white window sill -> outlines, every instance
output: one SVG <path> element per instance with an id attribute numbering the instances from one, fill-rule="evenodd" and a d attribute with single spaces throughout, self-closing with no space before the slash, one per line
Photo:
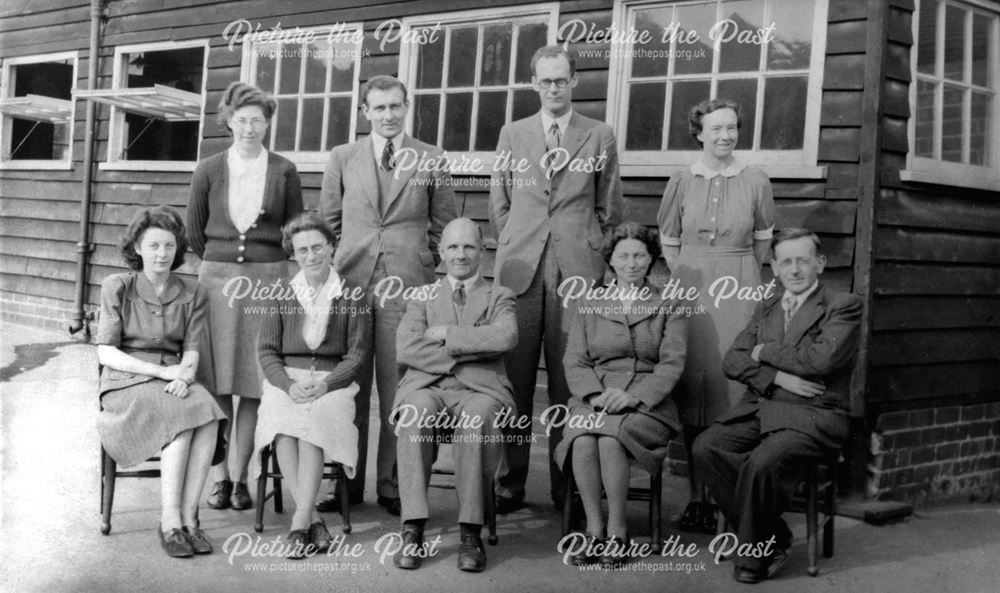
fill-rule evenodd
<path id="1" fill-rule="evenodd" d="M 68 160 L 53 161 L 39 160 L 8 160 L 6 161 L 0 161 L 0 170 L 72 170 L 73 166 L 72 162 Z"/>
<path id="2" fill-rule="evenodd" d="M 911 169 L 899 170 L 901 181 L 908 182 L 922 183 L 987 190 L 994 192 L 1000 192 L 1000 177 L 996 176 L 992 177 L 986 176 L 966 175 L 958 176 L 937 172 L 933 172 Z"/>
<path id="3" fill-rule="evenodd" d="M 757 166 L 765 172 L 771 179 L 825 179 L 827 175 L 827 167 L 812 165 L 777 165 L 757 164 L 752 166 Z M 689 168 L 689 165 L 673 164 L 621 164 L 619 174 L 623 177 L 669 177 Z"/>
<path id="4" fill-rule="evenodd" d="M 131 171 L 148 171 L 193 172 L 197 165 L 197 161 L 115 161 L 113 162 L 103 162 L 98 164 L 98 169 L 112 171 L 116 170 Z"/>

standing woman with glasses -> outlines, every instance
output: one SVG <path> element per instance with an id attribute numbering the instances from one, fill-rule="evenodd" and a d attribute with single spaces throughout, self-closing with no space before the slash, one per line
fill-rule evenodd
<path id="1" fill-rule="evenodd" d="M 224 461 L 213 468 L 215 483 L 207 503 L 211 508 L 244 510 L 253 506 L 247 486 L 247 469 L 253 450 L 253 440 L 261 394 L 261 378 L 255 345 L 267 302 L 256 298 L 254 289 L 280 281 L 287 273 L 287 258 L 282 246 L 282 226 L 303 211 L 300 180 L 294 163 L 263 148 L 263 142 L 276 107 L 275 100 L 257 88 L 237 81 L 228 86 L 219 104 L 218 121 L 230 131 L 234 140 L 229 150 L 202 160 L 193 174 L 187 217 L 190 246 L 202 259 L 198 280 L 206 290 L 210 301 L 211 352 L 209 357 L 215 382 L 214 392 L 233 424 L 229 465 Z M 235 414 L 233 396 L 239 396 Z"/>
<path id="2" fill-rule="evenodd" d="M 671 272 L 684 288 L 696 287 L 705 313 L 693 315 L 689 322 L 687 358 L 677 399 L 683 428 L 689 468 L 690 501 L 679 522 L 681 531 L 699 531 L 714 534 L 716 530 L 716 509 L 704 499 L 699 469 L 691 463 L 691 448 L 695 437 L 738 401 L 745 389 L 742 385 L 725 377 L 722 365 L 723 356 L 752 317 L 757 302 L 730 297 L 716 303 L 709 293 L 712 283 L 728 277 L 735 280 L 741 288 L 761 285 L 761 265 L 769 259 L 769 245 L 776 217 L 771 185 L 767 175 L 760 169 L 743 165 L 733 154 L 738 141 L 741 118 L 738 104 L 730 100 L 714 99 L 700 102 L 689 112 L 689 131 L 701 148 L 701 155 L 695 163 L 670 179 L 664 193 L 658 215 L 663 253 Z"/>

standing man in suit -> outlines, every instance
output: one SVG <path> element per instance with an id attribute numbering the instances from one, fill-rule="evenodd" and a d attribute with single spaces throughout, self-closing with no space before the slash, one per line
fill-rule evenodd
<path id="1" fill-rule="evenodd" d="M 518 416 L 527 416 L 527 428 L 514 427 L 515 441 L 507 444 L 497 487 L 497 511 L 504 514 L 522 506 L 529 464 L 532 411 L 538 361 L 543 342 L 547 374 L 549 404 L 565 404 L 570 396 L 562 365 L 569 326 L 556 290 L 564 279 L 576 276 L 601 284 L 606 267 L 601 252 L 604 232 L 620 221 L 621 186 L 615 136 L 610 126 L 572 111 L 572 91 L 577 83 L 574 58 L 559 46 L 545 46 L 536 51 L 532 59 L 532 82 L 542 104 L 539 113 L 503 127 L 497 147 L 498 163 L 507 157 L 515 166 L 495 166 L 491 185 L 490 218 L 499 239 L 494 269 L 497 281 L 516 293 L 519 343 L 507 358 Z M 553 500 L 560 509 L 565 483 L 550 454 L 561 438 L 562 428 L 554 428 L 549 439 L 550 487 Z"/>
<path id="2" fill-rule="evenodd" d="M 467 217 L 453 220 L 445 229 L 439 250 L 448 270 L 447 278 L 426 290 L 427 300 L 411 300 L 397 334 L 397 351 L 400 363 L 408 367 L 396 393 L 397 453 L 402 501 L 402 551 L 395 556 L 395 565 L 408 570 L 420 567 L 424 525 L 428 516 L 427 491 L 436 445 L 431 439 L 454 430 L 453 442 L 461 540 L 458 559 L 458 569 L 477 573 L 485 569 L 486 557 L 480 534 L 485 513 L 483 502 L 500 459 L 502 433 L 494 421 L 501 410 L 513 408 L 512 389 L 501 357 L 518 342 L 513 291 L 490 283 L 479 275 L 479 265 L 484 252 L 481 229 Z M 417 419 L 434 419 L 438 429 Z"/>
<path id="3" fill-rule="evenodd" d="M 404 134 L 403 127 L 409 104 L 405 86 L 393 76 L 376 76 L 366 82 L 360 92 L 363 113 L 372 126 L 369 137 L 333 149 L 325 170 L 318 209 L 338 238 L 334 265 L 342 276 L 373 294 L 381 281 L 384 295 L 374 295 L 374 346 L 359 375 L 355 423 L 359 430 L 358 471 L 349 488 L 351 504 L 362 501 L 367 451 L 369 406 L 373 369 L 379 397 L 380 429 L 377 458 L 377 500 L 390 514 L 399 515 L 400 505 L 396 472 L 395 437 L 388 423 L 399 377 L 395 348 L 395 333 L 405 309 L 400 290 L 434 281 L 438 246 L 443 227 L 456 216 L 453 190 L 447 168 L 429 163 L 443 158 L 441 150 Z M 336 510 L 340 505 L 333 494 L 316 504 L 320 510 Z"/>
<path id="4" fill-rule="evenodd" d="M 725 375 L 749 386 L 742 400 L 697 438 L 693 446 L 694 461 L 704 473 L 710 490 L 742 544 L 760 545 L 764 558 L 735 556 L 734 579 L 751 584 L 775 575 L 787 561 L 792 535 L 781 517 L 793 487 L 792 479 L 807 465 L 842 447 L 849 431 L 850 379 L 858 347 L 863 302 L 854 294 L 832 292 L 818 281 L 825 265 L 818 237 L 806 229 L 788 228 L 773 237 L 773 268 L 785 292 L 764 300 L 723 359 Z"/>

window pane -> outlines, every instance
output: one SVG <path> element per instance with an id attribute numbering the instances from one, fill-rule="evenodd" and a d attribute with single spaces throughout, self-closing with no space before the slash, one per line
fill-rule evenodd
<path id="1" fill-rule="evenodd" d="M 280 67 L 280 73 L 279 94 L 295 94 L 299 92 L 300 67 L 301 61 L 297 47 L 292 45 L 286 45 L 279 61 Z"/>
<path id="2" fill-rule="evenodd" d="M 972 83 L 979 85 L 986 86 L 990 85 L 989 74 L 988 70 L 990 41 L 989 40 L 990 20 L 994 20 L 980 14 L 973 14 L 972 64 Z"/>
<path id="3" fill-rule="evenodd" d="M 199 122 L 171 122 L 155 119 L 132 113 L 125 113 L 126 126 L 124 160 L 196 160 Z"/>
<path id="4" fill-rule="evenodd" d="M 652 39 L 648 44 L 633 44 L 633 49 L 638 50 L 648 49 L 655 52 L 660 51 L 668 52 L 670 47 L 669 43 L 662 43 L 663 31 L 670 25 L 673 13 L 672 8 L 658 8 L 647 10 L 637 11 L 635 19 L 635 28 L 640 34 L 644 33 Z M 637 55 L 632 56 L 632 77 L 666 76 L 668 72 L 669 60 L 659 57 Z M 608 45 L 609 49 L 622 46 Z M 659 149 L 659 140 L 657 140 L 657 149 Z"/>
<path id="5" fill-rule="evenodd" d="M 965 31 L 964 22 L 967 11 L 951 5 L 946 6 L 944 60 L 944 77 L 955 80 L 963 80 L 963 67 Z"/>
<path id="6" fill-rule="evenodd" d="M 718 31 L 722 39 L 731 38 L 721 44 L 719 72 L 738 72 L 755 71 L 759 69 L 761 48 L 759 44 L 751 43 L 746 40 L 741 41 L 740 37 L 745 33 L 753 32 L 762 27 L 763 15 L 763 4 L 757 0 L 739 0 L 741 1 L 724 3 L 722 17 L 733 22 Z"/>
<path id="7" fill-rule="evenodd" d="M 55 124 L 42 123 L 16 118 L 11 118 L 11 142 L 10 147 L 12 160 L 30 159 L 47 160 L 62 158 L 56 155 L 54 150 Z"/>
<path id="8" fill-rule="evenodd" d="M 626 150 L 662 150 L 664 121 L 662 121 L 666 91 L 666 83 L 657 83 L 636 83 L 629 86 L 630 95 L 628 102 L 628 117 L 626 137 Z"/>
<path id="9" fill-rule="evenodd" d="M 670 110 L 670 120 L 668 124 L 668 150 L 695 150 L 699 149 L 697 142 L 692 138 L 689 132 L 688 117 L 691 108 L 700 102 L 709 98 L 710 88 L 710 81 L 683 81 L 674 83 L 672 91 L 672 102 Z"/>
<path id="10" fill-rule="evenodd" d="M 717 89 L 717 97 L 721 99 L 727 99 L 735 101 L 740 105 L 741 123 L 736 149 L 752 149 L 754 140 L 756 112 L 757 111 L 756 98 L 758 81 L 754 79 L 743 79 L 741 80 L 725 80 L 719 81 Z M 780 113 L 777 120 L 765 118 L 766 121 L 782 121 L 786 114 Z M 802 107 L 804 113 L 804 102 Z"/>
<path id="11" fill-rule="evenodd" d="M 302 105 L 303 110 L 302 117 L 302 131 L 300 140 L 298 150 L 303 151 L 317 151 L 321 150 L 321 136 L 323 125 L 323 120 L 324 98 L 308 98 L 303 100 Z"/>
<path id="12" fill-rule="evenodd" d="M 355 57 L 356 48 L 354 44 L 338 43 L 333 46 L 335 54 L 332 59 L 330 92 L 352 92 L 353 88 L 355 65 Z"/>
<path id="13" fill-rule="evenodd" d="M 349 142 L 349 133 L 350 129 L 352 97 L 337 97 L 329 99 L 329 111 L 327 127 L 327 143 L 323 150 L 328 150 L 333 147 L 339 145 Z"/>
<path id="14" fill-rule="evenodd" d="M 915 152 L 918 156 L 934 158 L 934 149 L 935 83 L 917 80 L 917 99 L 915 117 Z"/>
<path id="15" fill-rule="evenodd" d="M 689 31 L 697 32 L 698 41 L 691 43 L 676 43 L 676 49 L 679 57 L 674 59 L 674 72 L 680 74 L 705 73 L 711 72 L 714 50 L 711 39 L 708 34 L 711 28 L 716 22 L 716 3 L 677 7 L 675 20 L 678 24 L 678 38 L 684 38 Z"/>
<path id="16" fill-rule="evenodd" d="M 788 78 L 771 78 L 766 80 L 762 121 L 771 125 L 762 126 L 761 149 L 786 150 L 798 150 L 803 148 L 808 77 L 790 77 Z"/>
<path id="17" fill-rule="evenodd" d="M 436 94 L 431 95 L 427 94 L 421 94 L 414 97 L 415 104 L 414 109 L 413 134 L 415 138 L 433 145 L 438 145 L 438 136 L 437 138 L 439 116 L 440 96 Z"/>
<path id="18" fill-rule="evenodd" d="M 465 27 L 451 30 L 448 77 L 448 87 L 467 86 L 473 86 L 476 68 L 476 57 L 478 33 L 478 27 Z"/>
<path id="19" fill-rule="evenodd" d="M 444 34 L 438 33 L 433 43 L 423 44 L 418 45 L 418 56 L 416 68 L 416 88 L 441 88 L 444 57 Z M 428 38 L 430 29 L 422 29 L 424 38 Z"/>
<path id="20" fill-rule="evenodd" d="M 812 30 L 814 7 L 814 3 L 797 0 L 774 0 L 772 4 L 771 19 L 775 26 L 773 35 L 774 39 L 768 44 L 768 69 L 775 70 L 809 68 L 813 34 Z"/>
<path id="21" fill-rule="evenodd" d="M 298 103 L 297 99 L 278 99 L 278 108 L 272 122 L 274 138 L 274 150 L 279 152 L 295 150 L 295 145 L 296 129 L 298 109 Z"/>
<path id="22" fill-rule="evenodd" d="M 977 165 L 987 165 L 989 158 L 988 131 L 990 127 L 990 110 L 991 98 L 989 94 L 972 92 L 971 118 L 970 149 L 970 164 Z"/>
<path id="23" fill-rule="evenodd" d="M 529 116 L 538 111 L 540 105 L 539 100 L 538 93 L 530 89 L 518 90 L 514 92 L 512 116 L 512 122 Z"/>
<path id="24" fill-rule="evenodd" d="M 938 2 L 934 0 L 921 0 L 919 7 L 919 23 L 917 45 L 917 68 L 919 72 L 931 74 L 935 74 L 936 36 Z"/>
<path id="25" fill-rule="evenodd" d="M 274 91 L 275 74 L 276 62 L 275 58 L 276 46 L 272 45 L 257 45 L 254 50 L 258 56 L 257 61 L 256 84 L 261 90 L 272 95 Z"/>
<path id="26" fill-rule="evenodd" d="M 964 89 L 945 84 L 942 115 L 942 160 L 957 162 L 962 162 L 962 150 L 964 125 L 962 115 L 963 109 Z"/>
<path id="27" fill-rule="evenodd" d="M 530 64 L 531 59 L 535 51 L 547 43 L 547 25 L 540 23 L 536 24 L 525 24 L 519 26 L 518 35 L 515 77 L 515 82 L 522 83 L 530 82 L 532 74 Z"/>
<path id="28" fill-rule="evenodd" d="M 509 79 L 511 46 L 513 33 L 511 24 L 500 24 L 484 26 L 483 58 L 481 63 L 480 84 L 484 86 L 507 85 Z"/>
<path id="29" fill-rule="evenodd" d="M 493 151 L 496 147 L 500 130 L 505 121 L 505 117 L 507 98 L 507 91 L 499 92 L 482 92 L 479 97 L 478 113 L 476 119 L 477 130 L 474 150 Z"/>
<path id="30" fill-rule="evenodd" d="M 327 65 L 330 54 L 330 44 L 325 40 L 320 40 L 306 46 L 306 70 L 305 93 L 321 93 L 325 92 Z"/>
<path id="31" fill-rule="evenodd" d="M 445 114 L 445 125 L 442 143 L 442 149 L 453 151 L 465 151 L 469 150 L 472 113 L 472 93 L 450 93 L 446 95 Z"/>

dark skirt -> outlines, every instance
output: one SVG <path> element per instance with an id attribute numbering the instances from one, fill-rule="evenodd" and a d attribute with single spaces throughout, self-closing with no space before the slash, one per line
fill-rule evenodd
<path id="1" fill-rule="evenodd" d="M 568 461 L 573 441 L 578 437 L 583 435 L 612 436 L 623 445 L 629 457 L 633 459 L 648 472 L 658 471 L 667 455 L 669 441 L 676 436 L 676 431 L 662 420 L 653 415 L 639 412 L 603 416 L 601 425 L 588 428 L 571 428 L 568 423 L 562 437 L 553 454 L 554 460 L 562 469 Z M 570 416 L 585 416 L 596 413 L 591 406 L 581 403 L 577 403 L 570 406 Z"/>
<path id="2" fill-rule="evenodd" d="M 186 397 L 180 398 L 163 391 L 168 382 L 158 379 L 151 380 L 107 392 L 102 395 L 102 409 L 98 416 L 97 427 L 103 447 L 119 466 L 125 468 L 134 466 L 160 453 L 161 449 L 185 431 L 197 428 L 216 420 L 220 422 L 212 464 L 220 462 L 225 458 L 224 436 L 227 418 L 211 394 L 197 382 L 190 385 Z"/>

